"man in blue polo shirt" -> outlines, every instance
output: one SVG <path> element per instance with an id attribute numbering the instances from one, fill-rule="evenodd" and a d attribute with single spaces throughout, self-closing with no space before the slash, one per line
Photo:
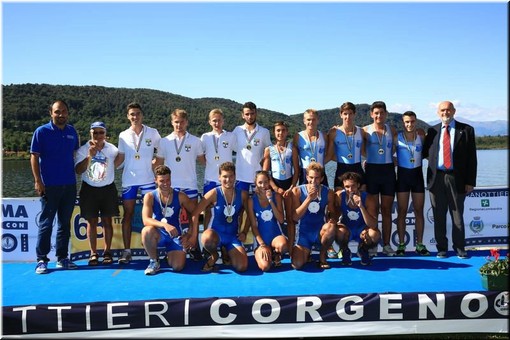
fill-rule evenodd
<path id="1" fill-rule="evenodd" d="M 34 133 L 31 145 L 31 167 L 35 182 L 35 190 L 41 198 L 41 211 L 38 222 L 39 227 L 36 247 L 37 259 L 36 274 L 47 274 L 49 260 L 47 256 L 51 249 L 51 239 L 54 219 L 57 214 L 58 220 L 56 243 L 57 268 L 68 269 L 74 269 L 78 267 L 68 257 L 68 252 L 71 226 L 70 221 L 74 207 L 77 192 L 76 185 L 76 175 L 74 169 L 74 155 L 79 146 L 79 137 L 73 126 L 68 124 L 69 115 L 68 106 L 64 101 L 58 100 L 52 104 L 49 111 L 51 118 L 50 122 L 37 128 Z"/>

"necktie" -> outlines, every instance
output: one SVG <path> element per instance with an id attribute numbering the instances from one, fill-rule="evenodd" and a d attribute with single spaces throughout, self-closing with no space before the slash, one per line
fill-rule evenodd
<path id="1" fill-rule="evenodd" d="M 444 165 L 446 169 L 451 169 L 452 165 L 451 160 L 451 150 L 450 137 L 449 126 L 446 124 L 444 128 L 443 143 L 443 155 Z"/>

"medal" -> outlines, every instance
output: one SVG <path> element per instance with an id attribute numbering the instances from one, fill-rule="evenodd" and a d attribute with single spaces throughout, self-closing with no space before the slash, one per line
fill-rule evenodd
<path id="1" fill-rule="evenodd" d="M 285 175 L 286 173 L 285 169 L 281 169 L 280 171 L 281 175 Z"/>
<path id="2" fill-rule="evenodd" d="M 316 158 L 314 157 L 317 153 L 317 146 L 320 136 L 318 130 L 315 135 L 316 135 L 316 139 L 313 143 L 307 132 L 306 134 L 306 138 L 308 143 L 310 147 L 310 151 L 313 156 L 310 159 L 311 162 L 316 162 Z"/>
<path id="3" fill-rule="evenodd" d="M 258 130 L 259 129 L 254 130 L 250 137 L 249 138 L 247 130 L 244 130 L 244 132 L 246 139 L 247 143 L 246 148 L 247 150 L 251 150 L 252 148 L 251 142 L 256 134 L 257 134 Z"/>
<path id="4" fill-rule="evenodd" d="M 166 218 L 162 218 L 161 221 L 163 223 L 167 223 L 167 219 Z"/>
<path id="5" fill-rule="evenodd" d="M 185 135 L 183 138 L 182 142 L 181 142 L 179 147 L 178 148 L 177 143 L 178 135 L 174 140 L 174 145 L 177 155 L 178 156 L 174 159 L 178 162 L 182 161 L 181 160 L 181 157 L 179 156 L 182 149 L 184 145 L 185 140 L 188 135 L 187 131 Z"/>
<path id="6" fill-rule="evenodd" d="M 220 159 L 219 155 L 217 155 L 213 158 L 217 161 Z"/>
<path id="7" fill-rule="evenodd" d="M 348 159 L 352 159 L 353 157 L 352 150 L 354 146 L 354 140 L 355 130 L 355 126 L 353 129 L 351 136 L 351 144 L 349 141 L 349 137 L 347 134 L 347 132 L 344 127 L 345 132 L 344 132 L 347 145 L 349 152 L 349 153 L 347 156 Z"/>
<path id="8" fill-rule="evenodd" d="M 403 130 L 402 135 L 406 146 L 409 152 L 410 157 L 409 161 L 412 165 L 415 162 L 414 153 L 416 149 L 416 142 L 417 136 L 415 130 L 413 133 L 413 141 L 411 146 L 410 143 L 407 139 L 405 130 L 404 132 Z"/>
<path id="9" fill-rule="evenodd" d="M 226 217 L 226 222 L 228 223 L 232 223 L 233 221 L 233 216 L 235 212 L 235 208 L 233 204 L 235 200 L 235 188 L 232 195 L 232 199 L 230 203 L 228 202 L 225 194 L 223 190 L 223 188 L 221 188 L 221 193 L 224 199 L 226 204 L 223 212 Z"/>
<path id="10" fill-rule="evenodd" d="M 386 125 L 384 125 L 384 128 L 383 133 L 381 138 L 380 139 L 376 130 L 375 133 L 375 134 L 378 140 L 379 147 L 378 153 L 379 155 L 383 155 L 384 154 L 384 150 L 383 147 L 386 135 Z"/>
<path id="11" fill-rule="evenodd" d="M 140 156 L 139 152 L 141 144 L 145 130 L 145 126 L 143 126 L 138 143 L 136 141 L 136 132 L 134 132 L 133 137 L 133 143 L 135 148 L 135 152 L 134 159 L 136 160 L 140 160 Z"/>

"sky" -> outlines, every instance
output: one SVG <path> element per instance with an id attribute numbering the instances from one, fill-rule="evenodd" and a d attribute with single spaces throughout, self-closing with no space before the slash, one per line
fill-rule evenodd
<path id="1" fill-rule="evenodd" d="M 110 87 L 154 89 L 193 98 L 214 97 L 230 99 L 240 103 L 252 101 L 259 107 L 287 114 L 299 114 L 310 108 L 321 110 L 335 108 L 348 101 L 358 104 L 368 104 L 380 100 L 385 101 L 389 112 L 415 111 L 420 119 L 429 122 L 437 119 L 436 109 L 439 102 L 450 99 L 457 107 L 456 117 L 476 121 L 508 120 L 508 5 L 505 1 L 491 2 L 252 2 L 50 2 L 2 1 L 2 85 L 37 83 L 65 85 L 94 85 Z"/>

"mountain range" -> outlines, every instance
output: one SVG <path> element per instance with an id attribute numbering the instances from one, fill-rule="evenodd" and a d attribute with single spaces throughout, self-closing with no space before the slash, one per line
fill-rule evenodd
<path id="1" fill-rule="evenodd" d="M 462 122 L 470 125 L 474 127 L 475 131 L 475 135 L 478 137 L 487 136 L 508 136 L 508 121 L 504 120 L 488 121 L 472 121 L 464 118 L 456 117 L 456 119 Z M 427 123 L 432 126 L 437 124 L 441 121 L 440 120 L 435 120 Z"/>

